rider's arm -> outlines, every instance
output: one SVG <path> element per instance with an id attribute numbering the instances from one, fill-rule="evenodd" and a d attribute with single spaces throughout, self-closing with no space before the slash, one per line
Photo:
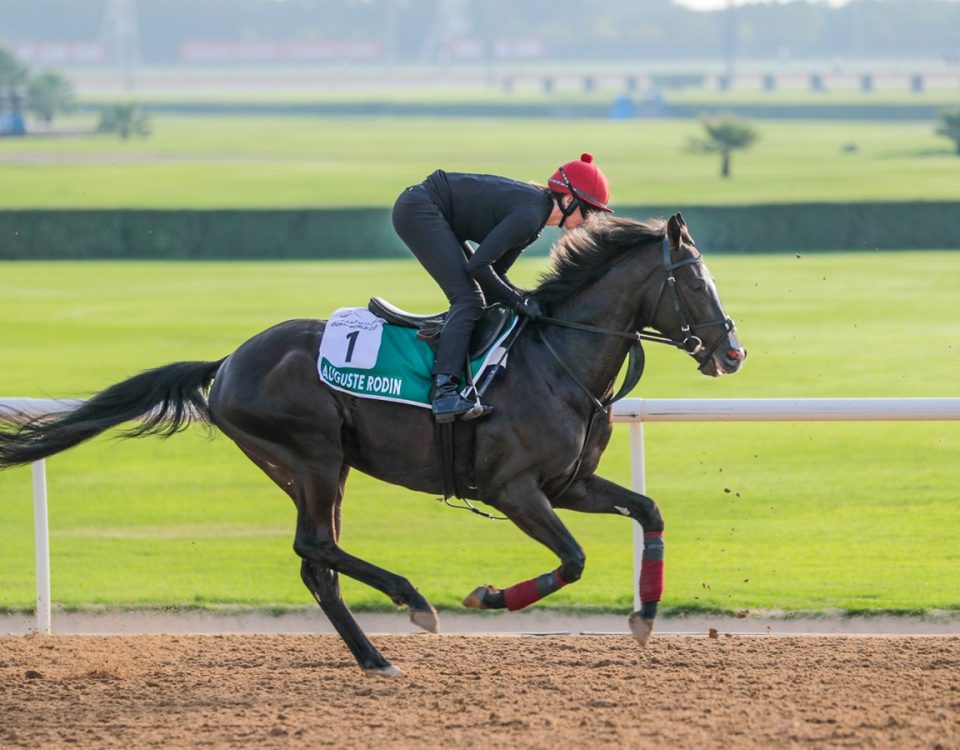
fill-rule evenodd
<path id="1" fill-rule="evenodd" d="M 533 206 L 519 208 L 510 213 L 484 238 L 467 264 L 467 270 L 480 284 L 487 296 L 512 307 L 522 304 L 522 296 L 501 274 L 515 261 L 521 251 L 535 239 L 542 225 L 541 211 Z"/>

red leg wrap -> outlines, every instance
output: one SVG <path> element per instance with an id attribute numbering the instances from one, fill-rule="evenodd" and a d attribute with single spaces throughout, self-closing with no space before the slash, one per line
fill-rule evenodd
<path id="1" fill-rule="evenodd" d="M 664 547 L 661 532 L 644 532 L 644 547 L 639 584 L 640 602 L 656 602 L 661 600 L 664 589 Z"/>
<path id="2" fill-rule="evenodd" d="M 508 610 L 515 611 L 523 608 L 535 602 L 552 593 L 565 585 L 558 572 L 554 571 L 516 584 L 503 591 L 504 601 Z"/>

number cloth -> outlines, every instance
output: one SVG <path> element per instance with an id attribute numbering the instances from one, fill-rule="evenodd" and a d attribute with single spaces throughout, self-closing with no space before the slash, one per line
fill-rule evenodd
<path id="1" fill-rule="evenodd" d="M 364 308 L 341 308 L 333 313 L 326 324 L 318 355 L 319 378 L 330 387 L 359 397 L 390 401 L 431 408 L 430 393 L 435 354 L 430 345 L 418 338 L 416 329 L 392 325 Z M 516 325 L 518 317 L 514 314 L 502 333 L 488 349 L 471 362 L 471 372 L 476 382 L 489 368 L 506 365 L 505 353 L 501 345 Z"/>

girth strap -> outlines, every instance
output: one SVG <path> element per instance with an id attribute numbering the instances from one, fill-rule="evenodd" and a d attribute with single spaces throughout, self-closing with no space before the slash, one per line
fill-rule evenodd
<path id="1" fill-rule="evenodd" d="M 455 457 L 454 422 L 449 422 L 436 425 L 437 444 L 441 467 L 441 483 L 442 495 L 445 500 L 452 496 L 461 497 L 456 484 L 456 472 L 454 462 Z"/>

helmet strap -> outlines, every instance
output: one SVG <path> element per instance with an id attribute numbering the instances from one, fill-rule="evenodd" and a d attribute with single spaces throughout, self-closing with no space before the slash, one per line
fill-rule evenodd
<path id="1" fill-rule="evenodd" d="M 579 197 L 572 193 L 571 194 L 571 199 L 568 205 L 565 208 L 562 201 L 562 196 L 558 194 L 557 201 L 558 207 L 561 209 L 562 217 L 558 227 L 563 228 L 566 221 L 577 209 L 580 205 L 581 201 Z"/>

